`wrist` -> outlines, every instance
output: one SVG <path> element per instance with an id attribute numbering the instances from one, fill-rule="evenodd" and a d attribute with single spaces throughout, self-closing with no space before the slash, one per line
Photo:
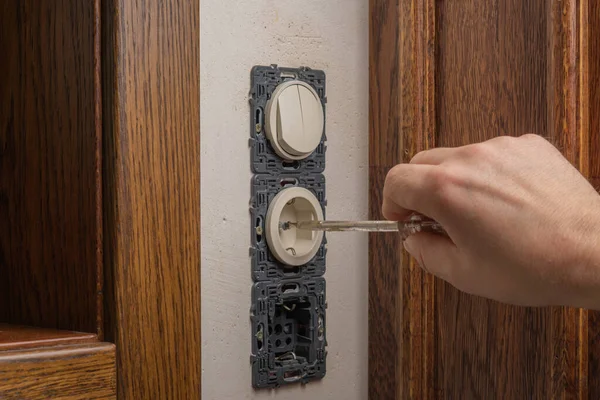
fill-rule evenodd
<path id="1" fill-rule="evenodd" d="M 600 310 L 600 201 L 598 201 L 596 207 L 590 207 L 589 212 L 585 212 L 580 224 L 581 230 L 579 236 L 578 242 L 575 246 L 574 262 L 571 267 L 574 271 L 573 304 L 566 304 L 569 305 L 596 310 Z"/>

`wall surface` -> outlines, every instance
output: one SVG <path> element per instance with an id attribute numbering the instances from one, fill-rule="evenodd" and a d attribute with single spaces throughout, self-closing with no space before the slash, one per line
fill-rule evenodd
<path id="1" fill-rule="evenodd" d="M 328 236 L 327 279 L 328 311 L 327 315 L 328 353 L 327 375 L 323 380 L 304 386 L 296 385 L 273 392 L 253 390 L 251 386 L 249 309 L 251 283 L 249 250 L 250 242 L 249 215 L 250 179 L 248 138 L 249 114 L 248 98 L 250 69 L 254 65 L 306 66 L 326 70 L 328 82 L 327 126 L 328 142 L 326 175 L 329 219 L 363 219 L 367 217 L 368 158 L 367 127 L 368 66 L 368 0 L 240 0 L 233 2 L 218 0 L 200 0 L 201 16 L 201 108 L 202 272 L 202 387 L 204 400 L 229 400 L 273 398 L 295 400 L 306 398 L 360 400 L 367 398 L 367 235 L 359 233 L 341 233 Z"/>

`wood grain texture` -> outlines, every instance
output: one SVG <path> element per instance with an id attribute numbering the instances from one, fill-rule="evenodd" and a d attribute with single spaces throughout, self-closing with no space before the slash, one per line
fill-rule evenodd
<path id="1" fill-rule="evenodd" d="M 198 399 L 201 395 L 200 278 L 200 142 L 199 107 L 199 1 L 178 2 L 153 0 L 140 1 L 110 0 L 103 2 L 102 17 L 103 89 L 104 167 L 106 302 L 106 336 L 117 344 L 118 394 L 119 398 L 153 398 Z"/>
<path id="2" fill-rule="evenodd" d="M 563 15 L 556 2 L 536 1 L 515 1 L 482 2 L 478 1 L 439 3 L 437 9 L 436 109 L 438 116 L 436 144 L 440 146 L 457 146 L 482 141 L 500 135 L 519 135 L 530 132 L 542 134 L 557 144 L 573 163 L 578 163 L 576 125 L 572 119 L 574 90 L 568 86 L 570 77 L 563 74 L 570 59 L 563 59 L 563 48 L 570 44 L 565 38 Z M 574 311 L 518 308 L 476 298 L 459 292 L 447 284 L 439 282 L 436 292 L 438 350 L 435 364 L 439 366 L 436 385 L 445 397 L 465 396 L 471 398 L 495 396 L 499 398 L 552 398 L 578 393 L 577 369 L 580 365 L 574 342 L 579 340 L 575 331 L 578 324 Z"/>
<path id="3" fill-rule="evenodd" d="M 97 340 L 96 334 L 49 329 L 45 329 L 33 327 L 3 324 L 0 323 L 0 351 L 25 349 L 48 346 L 63 345 L 77 343 L 93 342 Z"/>
<path id="4" fill-rule="evenodd" d="M 436 146 L 457 146 L 481 141 L 500 135 L 519 135 L 531 132 L 543 135 L 555 143 L 567 158 L 585 174 L 590 167 L 588 96 L 588 46 L 586 35 L 587 1 L 533 1 L 507 0 L 485 1 L 371 0 L 370 105 L 370 143 L 371 217 L 377 217 L 381 202 L 380 194 L 385 172 L 397 162 L 406 162 L 419 150 Z M 529 309 L 504 305 L 460 293 L 449 285 L 421 273 L 400 251 L 396 242 L 387 242 L 374 236 L 370 240 L 369 324 L 369 386 L 371 399 L 416 398 L 588 398 L 588 312 L 574 309 Z M 382 334 L 389 327 L 403 331 Z M 389 356 L 395 349 L 397 357 Z"/>
<path id="5" fill-rule="evenodd" d="M 35 0 L 1 2 L 0 8 L 0 47 L 2 54 L 0 65 L 0 222 L 0 321 L 51 328 L 101 333 L 102 303 L 101 270 L 102 250 L 100 154 L 101 132 L 100 128 L 99 45 L 99 1 L 74 1 L 62 0 L 40 3 Z"/>
<path id="6" fill-rule="evenodd" d="M 370 85 L 369 98 L 369 218 L 376 219 L 381 218 L 382 189 L 388 169 L 402 160 L 400 139 L 405 136 L 401 134 L 400 115 L 400 101 L 402 94 L 397 75 L 400 52 L 399 46 L 391 46 L 397 43 L 399 37 L 398 16 L 398 7 L 395 2 L 375 0 L 370 0 L 369 50 L 369 77 Z M 402 257 L 398 238 L 388 235 L 369 234 L 369 313 L 368 317 L 369 355 L 368 363 L 369 383 L 369 397 L 377 399 L 402 398 L 402 385 L 396 385 L 402 377 L 401 362 L 401 309 L 402 301 L 400 288 L 402 275 L 399 267 Z"/>
<path id="7" fill-rule="evenodd" d="M 589 65 L 588 77 L 589 97 L 589 169 L 589 178 L 596 189 L 600 192 L 600 1 L 589 1 L 588 24 L 588 34 L 589 40 L 587 44 Z M 600 398 L 600 311 L 590 311 L 588 326 L 588 381 L 589 399 L 595 399 Z"/>
<path id="8" fill-rule="evenodd" d="M 590 132 L 589 145 L 590 162 L 589 175 L 591 181 L 595 188 L 600 191 L 600 2 L 590 0 L 589 5 L 590 9 L 588 14 L 589 22 L 588 29 L 589 41 L 588 45 L 589 57 L 589 96 L 590 106 L 589 115 L 590 119 L 589 132 Z"/>
<path id="9" fill-rule="evenodd" d="M 48 399 L 116 399 L 116 388 L 115 349 L 114 345 L 105 343 L 97 343 L 72 346 L 59 346 L 21 351 L 0 351 L 0 398 L 8 400 L 17 399 L 43 400 Z"/>
<path id="10" fill-rule="evenodd" d="M 369 147 L 370 219 L 381 219 L 381 192 L 388 169 L 401 162 L 408 162 L 417 152 L 434 145 L 435 115 L 433 91 L 435 27 L 434 1 L 400 2 L 381 0 L 370 0 L 370 61 L 369 65 L 370 87 Z M 433 289 L 432 277 L 426 277 L 402 249 L 401 242 L 397 237 L 382 235 L 370 235 L 369 241 L 369 395 L 371 399 L 432 398 L 432 385 L 427 385 L 434 372 L 432 358 L 434 354 L 433 325 L 434 304 L 431 300 Z"/>

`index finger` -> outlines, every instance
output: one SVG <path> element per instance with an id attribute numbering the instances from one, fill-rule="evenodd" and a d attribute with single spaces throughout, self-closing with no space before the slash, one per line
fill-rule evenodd
<path id="1" fill-rule="evenodd" d="M 418 212 L 431 217 L 431 213 L 434 212 L 434 206 L 431 199 L 432 181 L 432 175 L 436 166 L 420 164 L 400 164 L 389 170 L 384 186 L 382 211 L 385 218 L 389 220 L 400 220 L 404 219 L 414 212 Z"/>
<path id="2" fill-rule="evenodd" d="M 453 148 L 438 147 L 433 149 L 424 150 L 416 154 L 410 161 L 411 164 L 423 164 L 438 165 L 452 157 L 456 155 L 457 149 Z"/>

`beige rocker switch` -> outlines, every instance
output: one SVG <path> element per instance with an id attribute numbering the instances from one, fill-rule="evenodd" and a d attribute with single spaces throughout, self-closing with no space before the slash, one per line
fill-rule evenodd
<path id="1" fill-rule="evenodd" d="M 322 104 L 316 91 L 307 83 L 300 81 L 288 81 L 278 86 L 266 107 L 266 134 L 276 153 L 283 158 L 289 160 L 300 160 L 309 156 L 318 146 L 322 138 L 324 127 L 324 116 Z"/>

